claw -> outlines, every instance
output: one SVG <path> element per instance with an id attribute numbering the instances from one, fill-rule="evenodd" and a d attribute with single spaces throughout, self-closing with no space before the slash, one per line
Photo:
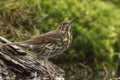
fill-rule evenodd
<path id="1" fill-rule="evenodd" d="M 48 60 L 49 59 L 45 59 L 45 64 L 50 77 L 53 78 L 55 76 L 52 74 L 57 74 L 57 72 L 56 71 Z"/>

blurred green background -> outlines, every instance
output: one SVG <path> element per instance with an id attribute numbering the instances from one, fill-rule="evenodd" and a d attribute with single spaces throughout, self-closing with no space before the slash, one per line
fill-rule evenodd
<path id="1" fill-rule="evenodd" d="M 73 34 L 73 42 L 69 50 L 62 54 L 51 59 L 53 62 L 62 67 L 65 69 L 68 80 L 72 79 L 74 80 L 78 79 L 81 73 L 81 71 L 86 70 L 91 71 L 102 70 L 106 72 L 110 70 L 120 70 L 117 68 L 120 68 L 119 64 L 120 44 L 120 14 L 119 16 L 120 10 L 120 0 L 0 0 L 0 36 L 2 36 L 14 42 L 21 41 L 28 39 L 36 35 L 50 31 L 56 29 L 60 22 L 67 18 L 68 19 L 74 19 L 72 30 Z"/>

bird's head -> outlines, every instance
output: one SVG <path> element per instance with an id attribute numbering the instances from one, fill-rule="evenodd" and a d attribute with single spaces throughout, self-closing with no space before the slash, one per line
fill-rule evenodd
<path id="1" fill-rule="evenodd" d="M 71 29 L 71 27 L 73 20 L 65 20 L 61 22 L 58 28 L 59 30 L 63 31 L 67 31 Z"/>

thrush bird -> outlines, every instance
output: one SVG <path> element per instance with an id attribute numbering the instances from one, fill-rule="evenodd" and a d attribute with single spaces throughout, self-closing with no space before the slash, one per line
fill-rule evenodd
<path id="1" fill-rule="evenodd" d="M 54 30 L 44 34 L 42 34 L 36 37 L 25 41 L 14 43 L 12 44 L 16 45 L 23 46 L 28 48 L 32 51 L 38 54 L 38 57 L 42 57 L 41 56 L 45 59 L 46 63 L 48 62 L 47 60 L 51 57 L 56 56 L 54 55 L 60 54 L 67 50 L 69 48 L 72 41 L 72 36 L 71 32 L 72 20 L 66 20 L 62 21 L 59 25 L 58 28 Z"/>
<path id="2" fill-rule="evenodd" d="M 59 27 L 57 29 L 44 34 L 42 34 L 36 37 L 35 38 L 20 42 L 14 43 L 12 44 L 21 46 L 26 47 L 35 52 L 38 53 L 39 56 L 43 56 L 45 58 L 49 58 L 61 53 L 62 53 L 67 50 L 70 46 L 72 39 L 71 28 L 72 20 L 64 20 L 64 21 L 60 23 Z"/>

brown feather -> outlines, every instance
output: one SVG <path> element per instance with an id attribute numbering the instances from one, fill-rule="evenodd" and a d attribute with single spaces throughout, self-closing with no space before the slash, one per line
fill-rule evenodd
<path id="1" fill-rule="evenodd" d="M 62 32 L 58 30 L 53 30 L 55 31 L 51 31 L 47 33 L 43 34 L 40 35 L 31 39 L 26 40 L 26 41 L 14 43 L 12 43 L 17 45 L 18 44 L 24 44 L 25 43 L 29 44 L 33 45 L 31 44 L 38 45 L 49 43 L 57 43 L 61 41 Z"/>

